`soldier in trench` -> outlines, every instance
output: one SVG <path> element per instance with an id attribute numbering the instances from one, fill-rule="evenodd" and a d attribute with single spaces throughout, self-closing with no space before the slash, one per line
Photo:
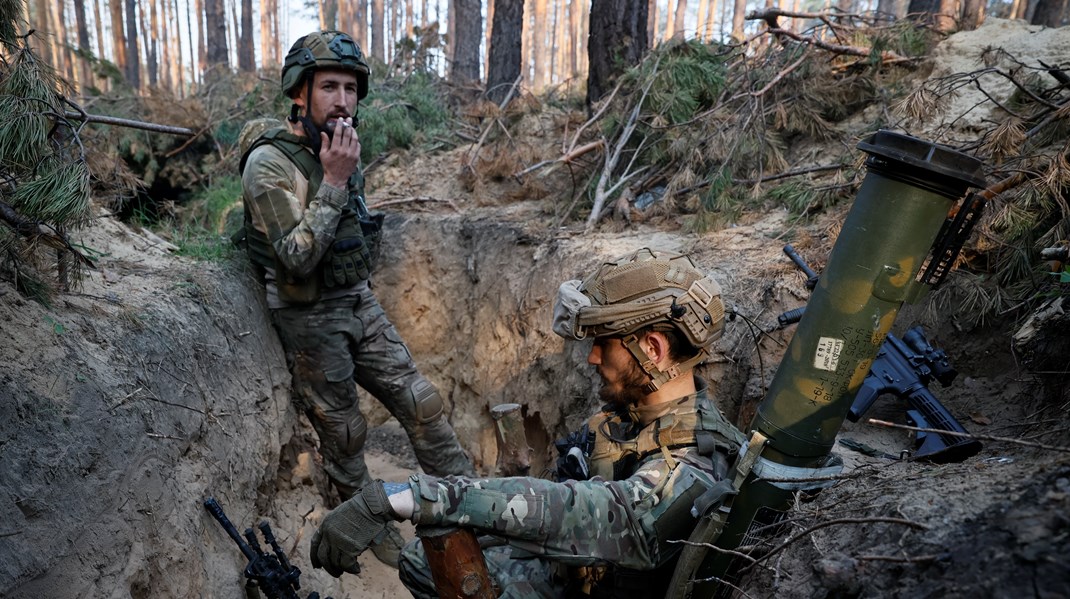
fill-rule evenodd
<path id="1" fill-rule="evenodd" d="M 445 416 L 440 392 L 417 370 L 410 353 L 369 287 L 382 227 L 382 216 L 370 214 L 365 204 L 363 175 L 360 166 L 360 142 L 354 123 L 358 101 L 368 94 L 369 69 L 358 46 L 346 33 L 320 30 L 300 38 L 289 50 L 282 69 L 282 90 L 293 102 L 287 122 L 261 120 L 248 124 L 241 134 L 243 199 L 245 208 L 244 245 L 262 277 L 271 319 L 283 346 L 292 378 L 293 399 L 317 431 L 326 472 L 344 502 L 372 483 L 362 452 L 368 426 L 359 408 L 355 383 L 382 402 L 406 430 L 423 471 L 440 476 L 455 474 L 474 475 L 474 469 Z M 403 540 L 395 527 L 389 526 L 373 551 L 381 561 L 396 566 Z"/>
<path id="2" fill-rule="evenodd" d="M 600 395 L 606 405 L 579 434 L 570 435 L 564 445 L 579 448 L 583 460 L 559 460 L 557 482 L 528 477 L 479 479 L 413 474 L 404 484 L 375 482 L 328 514 L 311 542 L 311 562 L 335 576 L 359 572 L 357 556 L 374 544 L 391 521 L 407 519 L 419 526 L 463 527 L 504 540 L 506 545 L 484 549 L 489 572 L 504 597 L 643 597 L 664 595 L 682 547 L 677 541 L 688 538 L 697 521 L 691 510 L 699 497 L 713 501 L 731 488 L 726 478 L 730 458 L 737 452 L 744 438 L 713 405 L 709 386 L 692 369 L 708 357 L 724 326 L 724 306 L 718 284 L 684 256 L 643 250 L 603 265 L 583 281 L 568 281 L 560 287 L 555 308 L 553 330 L 566 339 L 593 339 L 588 359 L 603 380 Z M 412 542 L 402 553 L 399 576 L 416 598 L 438 596 L 420 543 Z"/>

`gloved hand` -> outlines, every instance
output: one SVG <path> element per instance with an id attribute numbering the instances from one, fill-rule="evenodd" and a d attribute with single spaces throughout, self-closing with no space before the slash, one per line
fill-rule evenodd
<path id="1" fill-rule="evenodd" d="M 325 256 L 324 283 L 327 288 L 352 286 L 370 277 L 372 264 L 372 258 L 360 227 L 355 218 L 346 218 L 339 226 L 335 241 Z"/>
<path id="2" fill-rule="evenodd" d="M 364 551 L 384 540 L 388 533 L 388 523 L 400 519 L 391 506 L 382 481 L 376 481 L 361 489 L 357 494 L 330 512 L 312 538 L 310 552 L 311 562 L 314 568 L 323 568 L 334 577 L 339 577 L 344 572 L 360 574 L 360 567 L 356 558 Z"/>

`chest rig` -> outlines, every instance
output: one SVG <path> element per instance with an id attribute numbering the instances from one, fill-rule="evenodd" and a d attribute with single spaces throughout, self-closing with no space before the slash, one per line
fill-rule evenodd
<path id="1" fill-rule="evenodd" d="M 701 455 L 709 456 L 718 450 L 732 456 L 744 440 L 740 432 L 728 424 L 702 392 L 674 402 L 668 412 L 642 428 L 625 412 L 602 412 L 589 419 L 587 426 L 594 436 L 593 448 L 589 458 L 591 475 L 610 480 L 620 480 L 631 475 L 642 461 L 653 454 L 660 453 L 670 467 L 675 468 L 677 461 L 671 454 L 672 450 L 685 447 L 696 447 Z"/>

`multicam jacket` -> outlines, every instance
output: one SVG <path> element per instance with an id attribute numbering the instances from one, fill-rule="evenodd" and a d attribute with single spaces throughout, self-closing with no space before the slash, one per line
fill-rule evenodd
<path id="1" fill-rule="evenodd" d="M 247 232 L 250 257 L 264 269 L 264 279 L 269 307 L 276 308 L 287 306 L 286 298 L 279 298 L 279 284 L 284 276 L 298 286 L 307 285 L 315 286 L 318 295 L 318 265 L 333 242 L 339 221 L 350 202 L 350 192 L 322 182 L 322 168 L 307 146 L 291 133 L 283 131 L 280 136 L 295 153 L 305 152 L 309 155 L 290 155 L 272 143 L 256 143 L 243 161 L 242 170 L 243 199 L 247 214 Z M 354 290 L 338 290 L 322 294 L 323 299 L 352 294 Z M 308 177 L 303 173 L 298 161 L 315 165 Z M 358 171 L 350 181 L 357 181 L 360 187 L 358 193 L 363 194 L 363 177 Z"/>
<path id="2" fill-rule="evenodd" d="M 734 455 L 744 437 L 725 420 L 708 399 L 705 383 L 696 377 L 697 393 L 666 404 L 664 412 L 644 418 L 630 439 L 682 420 L 687 412 L 700 414 L 698 427 L 714 433 L 717 449 L 710 454 L 700 452 L 691 434 L 691 444 L 667 444 L 643 455 L 636 455 L 632 466 L 611 481 L 598 477 L 584 481 L 571 480 L 559 483 L 528 477 L 490 479 L 440 478 L 424 475 L 412 475 L 409 482 L 417 503 L 412 522 L 421 525 L 471 527 L 506 539 L 512 547 L 568 566 L 612 565 L 618 570 L 669 570 L 682 546 L 668 541 L 687 539 L 696 522 L 690 511 L 696 498 L 712 486 L 727 471 L 726 455 Z M 601 413 L 593 421 L 620 418 L 615 413 Z"/>

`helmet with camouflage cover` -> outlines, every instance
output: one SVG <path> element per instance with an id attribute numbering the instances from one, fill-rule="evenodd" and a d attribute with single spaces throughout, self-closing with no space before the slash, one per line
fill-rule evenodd
<path id="1" fill-rule="evenodd" d="M 693 367 L 709 355 L 709 349 L 723 332 L 725 315 L 720 286 L 711 276 L 700 271 L 688 256 L 644 248 L 631 254 L 607 262 L 584 280 L 567 281 L 561 285 L 555 304 L 553 329 L 558 335 L 570 339 L 612 336 L 620 337 L 653 381 L 648 386 L 651 391 Z M 696 349 L 697 355 L 662 371 L 650 361 L 640 347 L 635 333 L 646 327 L 656 331 L 677 331 Z"/>
<path id="2" fill-rule="evenodd" d="M 328 68 L 350 70 L 357 75 L 358 99 L 366 98 L 368 92 L 369 68 L 358 45 L 348 34 L 337 31 L 318 31 L 299 38 L 291 47 L 285 58 L 281 76 L 282 90 L 286 95 L 291 97 L 308 74 L 318 69 Z"/>

